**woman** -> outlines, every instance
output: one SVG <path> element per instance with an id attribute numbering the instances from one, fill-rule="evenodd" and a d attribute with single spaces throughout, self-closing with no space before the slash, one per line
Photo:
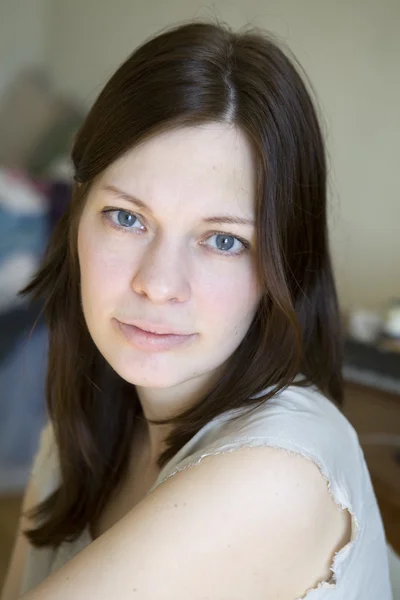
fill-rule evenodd
<path id="1" fill-rule="evenodd" d="M 390 599 L 384 530 L 357 435 L 339 410 L 342 393 L 339 315 L 329 253 L 326 217 L 326 168 L 323 142 L 315 110 L 305 85 L 289 59 L 270 38 L 253 31 L 238 34 L 216 24 L 192 23 L 165 31 L 141 46 L 116 72 L 98 98 L 77 137 L 72 154 L 77 180 L 71 205 L 53 237 L 43 267 L 26 291 L 44 299 L 50 333 L 48 384 L 49 423 L 43 433 L 23 511 L 40 502 L 21 524 L 27 539 L 20 533 L 3 598 L 44 599 L 88 598 L 189 599 Z"/>

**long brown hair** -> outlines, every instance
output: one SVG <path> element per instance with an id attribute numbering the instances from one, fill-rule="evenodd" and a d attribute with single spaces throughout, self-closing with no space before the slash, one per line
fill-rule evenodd
<path id="1" fill-rule="evenodd" d="M 314 385 L 339 405 L 342 397 L 340 319 L 328 245 L 326 195 L 326 160 L 322 133 L 306 79 L 272 37 L 253 28 L 235 32 L 220 23 L 194 22 L 165 30 L 139 47 L 118 69 L 103 89 L 76 137 L 72 153 L 76 181 L 69 209 L 57 224 L 42 267 L 24 292 L 43 299 L 50 337 L 49 362 L 47 382 L 47 405 L 55 436 L 61 471 L 60 486 L 30 513 L 41 522 L 26 534 L 33 546 L 57 545 L 64 540 L 74 540 L 91 520 L 100 514 L 111 494 L 126 473 L 133 434 L 133 424 L 140 405 L 134 386 L 122 380 L 103 359 L 89 335 L 81 309 L 79 268 L 77 256 L 77 228 L 86 197 L 94 179 L 115 160 L 144 139 L 175 128 L 213 122 L 229 123 L 241 128 L 253 146 L 257 165 L 257 268 L 263 292 L 259 307 L 245 338 L 229 360 L 223 376 L 197 405 L 168 421 L 175 426 L 157 463 L 162 467 L 206 422 L 229 410 L 261 402 L 250 397 L 268 387 L 273 387 L 260 401 L 265 402 L 276 393 L 292 384 L 299 371 L 307 378 L 301 385 Z"/>

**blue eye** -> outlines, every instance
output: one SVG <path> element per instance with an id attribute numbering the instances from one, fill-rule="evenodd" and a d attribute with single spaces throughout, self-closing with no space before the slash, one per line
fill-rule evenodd
<path id="1" fill-rule="evenodd" d="M 106 219 L 110 221 L 114 226 L 118 228 L 131 229 L 140 229 L 144 226 L 140 222 L 137 216 L 129 211 L 122 209 L 107 209 L 102 212 Z M 140 227 L 132 227 L 137 221 L 140 225 Z"/>
<path id="2" fill-rule="evenodd" d="M 227 235 L 218 234 L 215 236 L 216 240 L 216 244 L 219 250 L 224 251 L 230 250 L 234 245 L 235 241 L 235 239 L 233 236 Z"/>
<path id="3" fill-rule="evenodd" d="M 117 219 L 119 224 L 124 227 L 131 227 L 137 219 L 136 216 L 129 212 L 124 210 L 118 210 L 117 213 Z"/>
<path id="4" fill-rule="evenodd" d="M 231 257 L 240 255 L 250 248 L 250 243 L 245 240 L 224 232 L 215 232 L 208 237 L 206 241 L 201 242 L 201 245 L 206 245 L 211 252 Z M 138 234 L 144 233 L 146 229 L 142 222 L 136 214 L 124 209 L 110 208 L 105 208 L 102 212 L 104 218 L 116 229 L 120 231 L 132 231 Z M 215 246 L 204 242 L 215 238 Z"/>
<path id="5" fill-rule="evenodd" d="M 215 250 L 221 254 L 224 254 L 229 256 L 233 256 L 241 254 L 244 250 L 249 248 L 249 244 L 243 240 L 243 241 L 236 237 L 225 233 L 217 233 L 207 238 L 210 239 L 215 238 L 217 248 Z M 235 251 L 231 251 L 233 247 Z M 234 247 L 236 243 L 236 247 Z"/>

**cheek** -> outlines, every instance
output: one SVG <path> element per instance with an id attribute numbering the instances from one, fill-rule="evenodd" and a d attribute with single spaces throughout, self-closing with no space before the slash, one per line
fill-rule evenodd
<path id="1" fill-rule="evenodd" d="M 255 314 L 260 298 L 260 290 L 253 265 L 249 261 L 237 267 L 232 271 L 228 270 L 217 273 L 212 276 L 205 274 L 201 289 L 203 312 L 211 328 L 226 333 L 235 331 L 237 335 L 246 332 Z"/>
<path id="2" fill-rule="evenodd" d="M 95 304 L 96 308 L 107 307 L 109 301 L 117 297 L 122 289 L 126 289 L 127 281 L 129 282 L 129 267 L 123 257 L 119 248 L 111 247 L 106 238 L 97 232 L 87 232 L 83 226 L 78 236 L 78 250 L 81 279 L 81 290 L 84 307 L 89 308 L 89 305 Z"/>

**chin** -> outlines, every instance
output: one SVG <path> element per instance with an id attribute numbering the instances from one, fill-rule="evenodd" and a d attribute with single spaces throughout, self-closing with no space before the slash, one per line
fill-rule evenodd
<path id="1" fill-rule="evenodd" d="M 154 364 L 154 365 L 149 364 L 148 367 L 140 367 L 136 366 L 132 369 L 132 365 L 118 365 L 111 362 L 110 363 L 113 369 L 117 372 L 120 377 L 129 383 L 136 386 L 141 387 L 157 389 L 162 389 L 171 388 L 180 384 L 186 380 L 186 379 L 181 369 L 179 373 L 174 373 L 171 368 L 162 368 L 158 365 Z"/>

